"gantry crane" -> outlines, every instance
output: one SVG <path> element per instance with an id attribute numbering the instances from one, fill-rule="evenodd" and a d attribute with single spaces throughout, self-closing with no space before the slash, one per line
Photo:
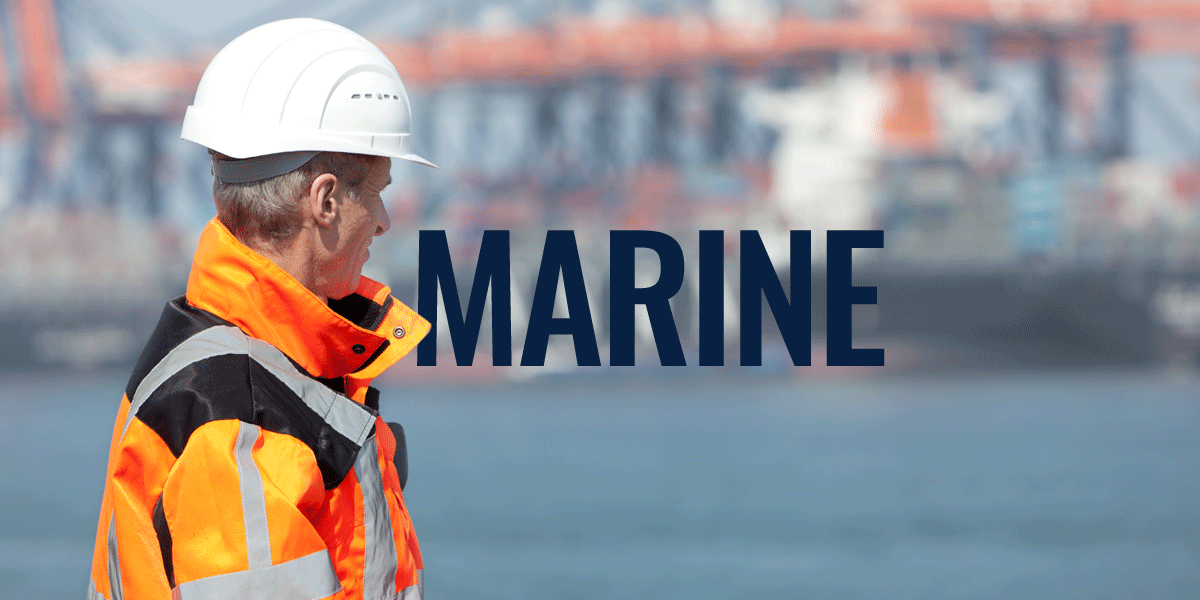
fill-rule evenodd
<path id="1" fill-rule="evenodd" d="M 551 19 L 540 26 L 492 31 L 461 28 L 440 29 L 413 39 L 384 38 L 377 40 L 413 90 L 436 103 L 439 90 L 467 85 L 486 91 L 512 85 L 544 89 L 542 125 L 555 122 L 555 96 L 584 82 L 640 81 L 652 87 L 653 127 L 646 133 L 661 139 L 680 117 L 675 90 L 681 82 L 710 77 L 717 83 L 708 86 L 713 153 L 722 154 L 731 119 L 729 78 L 763 75 L 784 82 L 802 79 L 809 72 L 827 70 L 832 57 L 849 53 L 878 56 L 902 66 L 913 56 L 956 54 L 970 63 L 977 87 L 987 89 L 994 57 L 1035 54 L 1043 60 L 1046 120 L 1041 144 L 1049 154 L 1061 150 L 1063 92 L 1054 81 L 1065 53 L 1097 53 L 1111 61 L 1111 129 L 1104 152 L 1114 156 L 1127 152 L 1129 121 L 1129 54 L 1133 49 L 1170 47 L 1200 52 L 1198 39 L 1179 25 L 1200 22 L 1200 4 L 1182 0 L 878 0 L 862 3 L 860 15 L 826 21 L 790 14 L 749 25 L 720 22 L 700 12 L 655 17 L 634 15 L 615 21 L 571 17 Z M 74 0 L 9 0 L 0 12 L 1 31 L 10 60 L 0 65 L 17 85 L 0 89 L 0 128 L 25 131 L 33 167 L 23 194 L 50 194 L 35 183 L 50 171 L 66 169 L 43 154 L 68 123 L 75 123 L 74 134 L 88 138 L 72 167 L 139 184 L 144 209 L 152 213 L 159 209 L 158 174 L 163 152 L 160 136 L 179 120 L 211 55 L 205 53 L 154 58 L 118 56 L 102 61 L 80 56 L 64 59 L 61 13 Z M 920 76 L 901 74 L 900 95 L 886 122 L 890 138 L 901 148 L 928 148 L 936 143 L 936 122 L 913 111 L 929 94 Z M 129 166 L 113 163 L 106 144 L 117 129 L 140 139 L 140 157 Z M 106 204 L 117 203 L 120 192 L 109 182 L 96 192 Z M 596 119 L 610 118 L 615 98 L 600 96 Z"/>

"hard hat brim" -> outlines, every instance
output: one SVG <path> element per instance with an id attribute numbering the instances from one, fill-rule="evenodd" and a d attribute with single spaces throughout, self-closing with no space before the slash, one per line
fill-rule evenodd
<path id="1" fill-rule="evenodd" d="M 426 166 L 437 169 L 439 167 L 426 159 L 416 154 L 409 153 L 409 154 L 402 155 L 397 157 L 398 158 Z"/>

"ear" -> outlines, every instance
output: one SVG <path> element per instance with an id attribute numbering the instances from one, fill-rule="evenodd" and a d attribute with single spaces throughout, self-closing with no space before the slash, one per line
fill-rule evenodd
<path id="1" fill-rule="evenodd" d="M 338 191 L 338 181 L 335 175 L 328 173 L 324 173 L 315 178 L 306 196 L 306 200 L 310 211 L 315 221 L 323 227 L 331 227 L 338 217 L 339 206 L 335 195 Z"/>

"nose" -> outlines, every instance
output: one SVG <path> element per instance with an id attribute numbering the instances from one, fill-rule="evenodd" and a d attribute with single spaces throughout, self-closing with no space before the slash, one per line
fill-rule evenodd
<path id="1" fill-rule="evenodd" d="M 377 227 L 375 232 L 375 236 L 379 236 L 384 234 L 390 229 L 391 221 L 386 208 L 381 201 L 379 210 L 380 216 Z"/>

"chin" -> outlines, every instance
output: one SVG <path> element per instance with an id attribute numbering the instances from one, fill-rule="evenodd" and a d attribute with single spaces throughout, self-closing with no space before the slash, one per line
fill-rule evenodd
<path id="1" fill-rule="evenodd" d="M 332 300 L 339 300 L 344 298 L 354 293 L 356 288 L 346 288 L 336 293 L 329 295 L 328 298 Z"/>
<path id="2" fill-rule="evenodd" d="M 326 285 L 322 287 L 325 297 L 330 300 L 339 300 L 355 293 L 359 286 L 362 277 L 361 266 L 357 271 L 341 280 L 341 285 L 335 285 L 333 280 Z"/>
<path id="3" fill-rule="evenodd" d="M 338 296 L 331 296 L 331 298 L 340 299 L 354 294 L 358 288 L 358 285 L 361 280 L 361 270 L 360 272 L 347 281 L 340 291 Z"/>

